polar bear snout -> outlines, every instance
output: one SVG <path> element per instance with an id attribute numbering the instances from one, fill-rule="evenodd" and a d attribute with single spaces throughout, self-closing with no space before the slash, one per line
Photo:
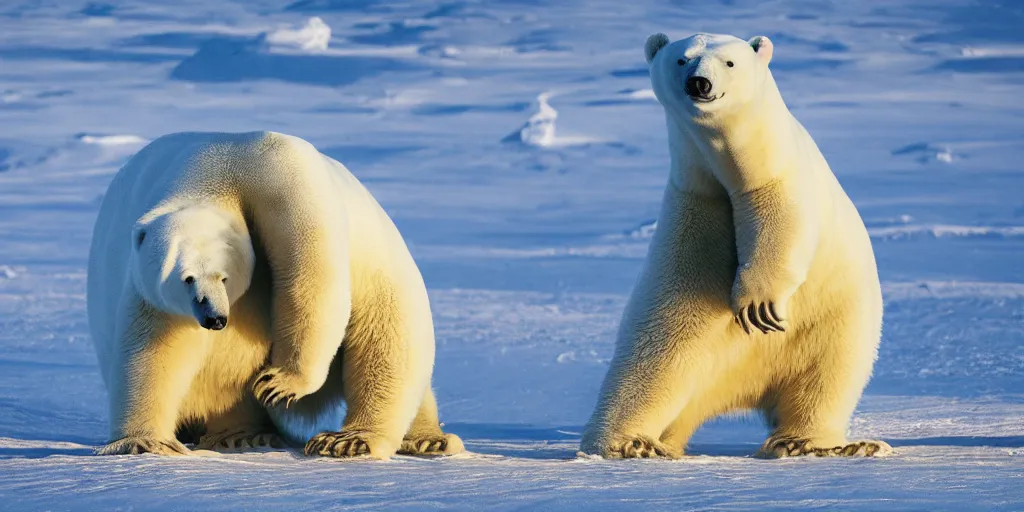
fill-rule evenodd
<path id="1" fill-rule="evenodd" d="M 215 317 L 209 317 L 205 318 L 202 324 L 203 327 L 210 330 L 220 330 L 227 326 L 227 316 L 217 316 Z"/>
<path id="2" fill-rule="evenodd" d="M 224 329 L 227 325 L 228 321 L 228 315 L 224 312 L 218 311 L 218 308 L 214 307 L 208 297 L 195 297 L 192 304 L 193 314 L 197 321 L 203 328 L 216 331 Z"/>
<path id="3" fill-rule="evenodd" d="M 710 80 L 702 76 L 689 76 L 685 82 L 685 90 L 688 95 L 695 98 L 708 98 L 712 89 L 712 84 Z"/>

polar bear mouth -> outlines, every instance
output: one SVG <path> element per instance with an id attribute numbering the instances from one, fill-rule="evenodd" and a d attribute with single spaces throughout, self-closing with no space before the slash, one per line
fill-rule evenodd
<path id="1" fill-rule="evenodd" d="M 712 96 L 690 96 L 691 100 L 695 103 L 709 103 L 724 97 L 725 92 Z"/>

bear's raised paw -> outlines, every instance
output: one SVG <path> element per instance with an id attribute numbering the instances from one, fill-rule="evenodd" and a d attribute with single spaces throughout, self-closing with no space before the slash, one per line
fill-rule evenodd
<path id="1" fill-rule="evenodd" d="M 751 327 L 758 329 L 764 334 L 775 331 L 780 332 L 785 332 L 785 327 L 784 322 L 777 312 L 774 302 L 762 302 L 758 304 L 752 303 L 742 308 L 737 312 L 734 313 L 734 320 L 748 335 L 752 332 Z"/>
<path id="2" fill-rule="evenodd" d="M 756 272 L 745 265 L 738 272 L 732 291 L 732 310 L 735 322 L 749 335 L 756 329 L 763 334 L 786 331 L 788 316 L 788 303 L 802 280 L 784 274 L 768 280 L 763 272 Z"/>
<path id="3" fill-rule="evenodd" d="M 269 368 L 257 376 L 252 387 L 254 396 L 264 407 L 271 408 L 281 404 L 287 408 L 295 401 L 302 398 L 311 392 L 308 382 L 302 377 L 278 368 Z"/>

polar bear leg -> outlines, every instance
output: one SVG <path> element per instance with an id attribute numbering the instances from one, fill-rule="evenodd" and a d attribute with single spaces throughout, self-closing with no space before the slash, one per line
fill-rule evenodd
<path id="1" fill-rule="evenodd" d="M 588 425 L 581 444 L 582 451 L 610 458 L 682 457 L 685 445 L 691 436 L 706 420 L 732 410 L 753 407 L 767 380 L 767 369 L 759 358 L 758 347 L 745 338 L 726 335 L 733 329 L 728 317 L 721 317 L 706 324 L 702 334 L 684 342 L 661 342 L 664 347 L 655 349 L 656 343 L 645 339 L 647 359 L 630 362 L 628 358 L 640 358 L 639 352 L 614 362 L 609 372 L 598 407 Z M 710 374 L 708 368 L 717 369 Z"/>
<path id="2" fill-rule="evenodd" d="M 817 238 L 816 217 L 812 195 L 804 193 L 783 179 L 756 189 L 732 195 L 739 265 L 732 291 L 732 308 L 737 322 L 748 334 L 757 331 L 764 333 L 786 330 L 789 318 L 788 303 L 799 286 L 804 282 L 814 257 Z"/>
<path id="3" fill-rule="evenodd" d="M 179 409 L 205 357 L 209 345 L 199 328 L 179 324 L 132 295 L 127 301 L 127 316 L 119 331 L 120 365 L 123 369 L 123 379 L 112 381 L 108 387 L 110 405 L 112 442 L 97 451 L 103 455 L 153 453 L 164 455 L 182 455 L 188 453 L 188 449 L 176 439 L 176 430 L 179 420 Z"/>
<path id="4" fill-rule="evenodd" d="M 363 298 L 357 307 L 353 307 L 351 329 L 342 348 L 342 369 L 347 410 L 341 431 L 320 433 L 308 441 L 305 450 L 307 454 L 342 457 L 370 454 L 373 458 L 388 458 L 396 453 L 418 410 L 425 391 L 429 386 L 431 369 L 433 365 L 433 331 L 428 315 L 425 322 L 415 322 L 424 313 L 404 303 L 397 290 L 384 278 L 373 286 L 372 296 Z"/>
<path id="5" fill-rule="evenodd" d="M 273 278 L 271 299 L 272 341 L 270 365 L 256 379 L 253 390 L 258 400 L 268 408 L 295 401 L 320 389 L 328 377 L 331 362 L 345 338 L 352 305 L 352 293 L 348 218 L 330 171 L 320 168 L 297 167 L 306 151 L 316 151 L 305 142 L 295 148 L 293 139 L 269 133 L 264 143 L 282 151 L 261 154 L 259 165 L 277 170 L 261 174 L 259 180 L 242 180 L 243 194 L 250 202 L 241 209 L 249 212 L 254 226 L 254 247 L 265 254 Z"/>
<path id="6" fill-rule="evenodd" d="M 678 416 L 698 386 L 696 378 L 700 373 L 693 370 L 705 359 L 697 356 L 701 351 L 693 350 L 695 357 L 685 367 L 660 359 L 636 363 L 624 360 L 614 362 L 603 387 L 599 403 L 584 433 L 581 443 L 581 450 L 586 453 L 597 454 L 607 458 L 681 457 L 681 449 L 676 449 L 660 441 L 662 435 Z"/>
<path id="7" fill-rule="evenodd" d="M 464 452 L 464 446 L 459 436 L 452 434 L 445 434 L 442 430 L 439 422 L 436 401 L 433 391 L 428 388 L 416 416 L 404 437 L 398 453 L 410 455 L 448 455 Z"/>
<path id="8" fill-rule="evenodd" d="M 759 452 L 758 456 L 771 458 L 800 455 L 835 456 L 851 455 L 882 456 L 891 454 L 892 448 L 883 441 L 847 442 L 846 433 L 850 420 L 870 375 L 875 357 L 879 329 L 870 322 L 858 322 L 854 319 L 846 318 L 849 323 L 837 333 L 836 325 L 822 326 L 808 332 L 803 339 L 793 341 L 803 346 L 820 348 L 818 354 L 811 359 L 803 371 L 796 372 L 779 388 L 775 399 L 765 412 L 775 427 Z"/>
<path id="9" fill-rule="evenodd" d="M 286 444 L 279 435 L 268 414 L 252 397 L 246 396 L 230 409 L 207 420 L 206 425 L 206 432 L 199 440 L 198 447 L 202 449 L 217 450 L 237 450 L 253 448 L 284 448 Z"/>
<path id="10" fill-rule="evenodd" d="M 676 419 L 661 434 L 660 441 L 671 450 L 682 455 L 689 440 L 696 431 L 708 420 L 738 409 L 748 409 L 755 406 L 757 398 L 763 393 L 767 379 L 767 370 L 761 358 L 753 351 L 748 350 L 734 361 L 731 367 L 725 368 L 719 373 L 701 376 L 701 385 L 695 392 Z M 741 343 L 750 341 L 744 339 Z"/>

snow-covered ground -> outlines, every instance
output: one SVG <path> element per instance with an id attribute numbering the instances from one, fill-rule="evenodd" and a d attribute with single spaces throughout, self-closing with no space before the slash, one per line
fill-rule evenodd
<path id="1" fill-rule="evenodd" d="M 401 509 L 678 510 L 683 509 L 1024 510 L 1024 31 L 1024 4 L 1013 1 L 884 0 L 556 1 L 203 0 L 102 2 L 11 0 L 0 2 L 0 510 L 76 510 Z M 91 457 L 106 435 L 105 400 L 88 333 L 84 297 L 86 253 L 99 198 L 119 165 L 146 141 L 171 131 L 269 129 L 302 136 L 350 167 L 396 220 L 419 262 L 431 292 L 438 342 L 435 383 L 446 428 L 463 436 L 471 454 L 447 459 L 396 458 L 388 462 L 311 459 L 286 451 L 205 458 Z M 749 458 L 766 433 L 754 418 L 721 419 L 699 431 L 684 461 L 575 461 L 576 445 L 611 354 L 616 323 L 644 255 L 667 175 L 667 145 L 662 113 L 650 92 L 641 44 L 657 30 L 676 38 L 698 31 L 771 36 L 777 50 L 772 66 L 790 108 L 812 133 L 870 228 L 887 300 L 884 338 L 875 374 L 852 424 L 852 437 L 881 437 L 897 448 L 896 456 L 880 460 L 804 459 L 766 461 Z"/>

